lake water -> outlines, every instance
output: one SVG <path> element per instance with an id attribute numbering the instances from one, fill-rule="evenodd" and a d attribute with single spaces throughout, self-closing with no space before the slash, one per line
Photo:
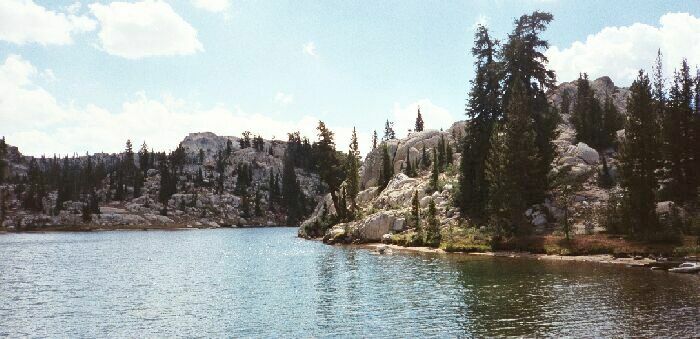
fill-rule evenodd
<path id="1" fill-rule="evenodd" d="M 95 337 L 158 337 L 181 336 L 229 337 L 324 337 L 507 336 L 688 336 L 700 336 L 700 277 L 596 264 L 549 262 L 521 259 L 413 254 L 378 255 L 366 249 L 329 246 L 296 238 L 295 228 L 216 229 L 215 230 L 22 234 L 0 234 L 0 336 Z"/>

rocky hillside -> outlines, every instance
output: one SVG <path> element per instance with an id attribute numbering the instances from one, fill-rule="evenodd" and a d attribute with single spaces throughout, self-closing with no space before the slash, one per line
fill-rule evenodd
<path id="1" fill-rule="evenodd" d="M 161 174 L 157 168 L 147 169 L 140 196 L 119 201 L 110 198 L 116 195 L 110 180 L 114 180 L 113 166 L 124 154 L 96 154 L 91 157 L 94 162 L 104 164 L 110 174 L 98 184 L 96 192 L 99 202 L 99 213 L 94 213 L 87 221 L 82 215 L 86 201 L 65 201 L 60 212 L 55 212 L 58 193 L 54 190 L 48 191 L 42 199 L 42 211 L 30 211 L 23 207 L 22 199 L 27 195 L 27 171 L 33 159 L 39 167 L 48 168 L 48 160 L 21 155 L 16 147 L 9 147 L 5 160 L 8 165 L 5 183 L 0 185 L 0 191 L 4 196 L 2 203 L 6 206 L 1 226 L 6 230 L 77 229 L 112 228 L 203 227 L 273 225 L 283 225 L 286 221 L 286 215 L 281 207 L 270 206 L 270 175 L 282 177 L 283 157 L 288 143 L 276 140 L 265 140 L 261 150 L 251 147 L 241 148 L 239 137 L 219 136 L 209 132 L 189 134 L 180 144 L 185 156 L 182 172 L 178 172 L 175 192 L 165 204 L 159 202 Z M 316 174 L 296 168 L 297 179 L 309 206 L 314 206 L 320 198 L 319 190 L 324 189 Z M 233 150 L 224 164 L 224 193 L 216 193 L 218 179 L 217 156 L 226 149 L 228 143 Z M 244 163 L 252 174 L 251 183 L 244 194 L 240 192 L 234 193 L 239 175 L 236 170 Z M 83 166 L 87 160 L 84 156 L 69 158 L 71 165 L 79 164 Z M 131 198 L 132 188 L 128 187 L 126 196 Z M 260 211 L 256 216 L 255 211 L 256 199 Z M 136 165 L 140 161 L 136 152 Z M 246 204 L 248 211 L 243 211 Z M 259 199 L 254 198 L 257 192 Z"/>
<path id="2" fill-rule="evenodd" d="M 361 217 L 354 221 L 330 226 L 324 237 L 325 242 L 395 242 L 403 234 L 413 231 L 408 223 L 413 193 L 417 192 L 421 208 L 425 209 L 431 199 L 436 202 L 438 219 L 443 234 L 451 231 L 453 227 L 466 223 L 453 203 L 454 193 L 457 188 L 460 153 L 455 154 L 452 166 L 439 176 L 440 189 L 432 193 L 429 186 L 430 170 L 421 170 L 415 178 L 411 178 L 400 172 L 408 151 L 412 159 L 418 159 L 423 145 L 430 150 L 436 147 L 437 141 L 442 136 L 458 151 L 458 141 L 465 128 L 465 122 L 457 122 L 445 132 L 433 130 L 410 134 L 407 138 L 387 141 L 396 174 L 384 190 L 377 189 L 381 156 L 380 147 L 367 155 L 361 173 L 361 181 L 364 189 L 357 198 Z M 557 155 L 553 163 L 551 176 L 565 182 L 577 184 L 575 191 L 567 195 L 570 202 L 569 211 L 574 217 L 573 232 L 578 234 L 599 232 L 603 230 L 598 221 L 598 217 L 609 197 L 611 190 L 600 187 L 598 179 L 604 156 L 614 181 L 616 175 L 617 155 L 614 149 L 603 150 L 602 154 L 585 144 L 576 141 L 575 133 L 568 114 L 562 114 L 562 122 L 558 126 L 558 137 L 552 142 L 556 145 Z M 550 191 L 546 200 L 530 208 L 526 214 L 533 226 L 536 234 L 550 234 L 561 229 L 560 222 L 563 216 L 562 201 L 562 187 L 555 185 Z M 602 77 L 590 83 L 599 101 L 610 95 L 621 114 L 626 114 L 626 102 L 629 95 L 628 89 L 616 87 L 609 77 Z M 317 207 L 311 217 L 303 223 L 299 232 L 300 236 L 308 236 L 307 230 L 319 225 L 324 225 L 334 213 L 330 198 L 326 197 Z M 576 98 L 576 82 L 567 82 L 548 92 L 550 103 L 559 107 L 563 93 L 567 92 L 570 98 Z M 659 203 L 659 212 L 666 212 L 669 204 Z M 617 137 L 625 134 L 621 129 Z M 488 225 L 474 225 L 483 228 Z"/>

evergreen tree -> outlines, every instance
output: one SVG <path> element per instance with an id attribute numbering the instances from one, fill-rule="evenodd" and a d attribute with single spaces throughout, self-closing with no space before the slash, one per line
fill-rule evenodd
<path id="1" fill-rule="evenodd" d="M 625 138 L 621 146 L 620 167 L 621 185 L 624 191 L 623 205 L 629 212 L 628 228 L 636 238 L 649 239 L 656 237 L 659 225 L 656 213 L 657 167 L 659 163 L 659 147 L 655 101 L 652 95 L 652 89 L 648 76 L 641 70 L 630 88 L 630 97 L 628 101 L 628 115 L 625 126 Z"/>
<path id="2" fill-rule="evenodd" d="M 335 149 L 335 144 L 333 138 L 333 132 L 327 129 L 324 122 L 320 121 L 317 128 L 319 140 L 316 144 L 316 158 L 318 166 L 318 171 L 320 179 L 328 186 L 334 206 L 339 214 L 345 211 L 340 210 L 338 193 L 341 184 L 345 177 L 345 171 Z"/>
<path id="3" fill-rule="evenodd" d="M 615 145 L 618 130 L 622 129 L 623 120 L 609 93 L 603 102 L 602 131 L 601 142 L 604 147 L 610 147 Z"/>
<path id="4" fill-rule="evenodd" d="M 242 149 L 246 148 L 251 147 L 251 142 L 250 135 L 251 137 L 251 132 L 247 131 L 245 131 L 242 133 L 242 137 L 239 141 L 240 148 Z"/>
<path id="5" fill-rule="evenodd" d="M 382 165 L 380 169 L 380 172 L 378 185 L 380 190 L 382 190 L 386 187 L 393 176 L 394 175 L 392 162 L 388 151 L 388 147 L 385 141 L 381 146 L 382 148 Z"/>
<path id="6" fill-rule="evenodd" d="M 382 140 L 385 141 L 389 140 L 396 139 L 396 137 L 394 129 L 393 130 L 394 123 L 389 121 L 390 120 L 386 120 L 385 125 L 384 136 Z"/>
<path id="7" fill-rule="evenodd" d="M 261 205 L 261 195 L 258 189 L 255 191 L 254 206 L 254 213 L 256 217 L 260 217 L 263 216 Z"/>
<path id="8" fill-rule="evenodd" d="M 84 222 L 86 223 L 91 222 L 92 218 L 92 211 L 90 208 L 89 201 L 85 201 L 82 207 L 82 211 L 81 211 L 83 223 Z"/>
<path id="9" fill-rule="evenodd" d="M 270 210 L 274 210 L 274 205 L 277 201 L 279 192 L 278 193 L 278 188 L 273 171 L 271 170 L 269 175 L 268 184 L 268 205 Z"/>
<path id="10" fill-rule="evenodd" d="M 5 160 L 7 153 L 7 145 L 5 141 L 5 137 L 3 136 L 0 140 L 0 184 L 2 184 L 5 180 L 6 175 L 7 161 Z"/>
<path id="11" fill-rule="evenodd" d="M 527 234 L 529 230 L 529 223 L 524 219 L 524 214 L 528 207 L 543 200 L 544 194 L 542 181 L 544 177 L 539 171 L 538 167 L 539 159 L 533 126 L 534 122 L 528 111 L 528 99 L 523 82 L 516 81 L 511 91 L 511 97 L 505 109 L 506 121 L 504 126 L 505 158 L 505 174 L 507 178 L 504 184 L 507 197 L 506 209 L 508 212 L 510 221 L 516 226 L 515 233 L 520 234 Z"/>
<path id="12" fill-rule="evenodd" d="M 149 168 L 149 153 L 147 145 L 145 141 L 144 141 L 139 151 L 139 167 L 144 174 L 146 173 L 146 172 Z"/>
<path id="13" fill-rule="evenodd" d="M 216 191 L 221 195 L 224 191 L 225 172 L 226 164 L 226 160 L 223 153 L 219 150 L 215 159 L 216 161 L 216 170 L 218 174 L 216 184 L 217 182 L 217 187 Z"/>
<path id="14" fill-rule="evenodd" d="M 430 165 L 430 158 L 428 154 L 424 143 L 423 145 L 421 159 L 420 164 L 421 162 L 421 168 L 424 170 L 428 169 Z"/>
<path id="15" fill-rule="evenodd" d="M 439 224 L 437 218 L 437 212 L 435 202 L 431 199 L 429 203 L 427 215 L 427 220 L 425 242 L 428 246 L 434 247 L 438 247 L 441 241 L 441 237 Z"/>
<path id="16" fill-rule="evenodd" d="M 532 176 L 531 180 L 535 184 L 528 196 L 538 196 L 538 201 L 543 201 L 544 193 L 549 186 L 547 176 L 550 171 L 552 162 L 556 153 L 552 141 L 556 136 L 556 127 L 559 120 L 558 112 L 549 105 L 545 94 L 545 90 L 553 87 L 556 80 L 554 72 L 546 67 L 548 60 L 542 51 L 548 49 L 549 43 L 539 37 L 554 17 L 549 13 L 535 11 L 530 15 L 524 15 L 514 22 L 516 27 L 508 37 L 508 41 L 501 50 L 504 80 L 503 107 L 509 107 L 511 100 L 522 101 L 515 105 L 529 116 L 531 129 L 534 134 L 537 163 L 533 170 L 528 170 Z"/>
<path id="17" fill-rule="evenodd" d="M 433 164 L 429 185 L 429 187 L 431 191 L 437 191 L 439 187 L 439 172 L 440 174 L 439 166 L 438 157 L 437 153 L 434 148 L 433 153 Z"/>
<path id="18" fill-rule="evenodd" d="M 284 207 L 287 214 L 287 223 L 293 225 L 297 223 L 301 220 L 304 213 L 302 209 L 301 201 L 304 197 L 298 182 L 297 179 L 294 167 L 294 163 L 291 157 L 291 151 L 289 147 L 285 150 L 285 154 L 283 162 L 282 185 L 282 206 Z"/>
<path id="19" fill-rule="evenodd" d="M 372 144 L 372 148 L 373 150 L 377 148 L 378 138 L 376 130 L 374 132 L 373 130 Z"/>
<path id="20" fill-rule="evenodd" d="M 561 93 L 561 97 L 560 110 L 561 114 L 570 114 L 571 102 L 571 96 L 569 92 L 567 91 L 563 91 L 562 95 Z"/>
<path id="21" fill-rule="evenodd" d="M 240 214 L 241 217 L 247 219 L 251 217 L 250 210 L 250 202 L 249 197 L 247 192 L 246 192 L 242 194 L 241 198 L 241 202 L 239 206 Z"/>
<path id="22" fill-rule="evenodd" d="M 476 30 L 472 54 L 475 58 L 476 76 L 471 82 L 472 87 L 469 96 L 466 113 L 469 120 L 465 129 L 465 135 L 460 145 L 462 153 L 459 178 L 460 189 L 457 201 L 460 208 L 464 215 L 476 220 L 481 220 L 485 215 L 486 206 L 488 201 L 488 183 L 486 179 L 486 162 L 490 149 L 490 140 L 495 123 L 502 117 L 500 76 L 499 71 L 500 67 L 495 58 L 498 41 L 491 38 L 487 28 L 480 25 Z"/>
<path id="23" fill-rule="evenodd" d="M 205 154 L 204 150 L 200 148 L 199 151 L 198 155 L 198 159 L 199 165 L 203 165 L 204 163 L 205 158 Z"/>
<path id="24" fill-rule="evenodd" d="M 438 169 L 441 173 L 442 172 L 446 164 L 445 143 L 444 136 L 441 135 L 440 139 L 438 140 L 437 151 Z"/>
<path id="25" fill-rule="evenodd" d="M 416 172 L 410 158 L 410 149 L 407 149 L 407 154 L 406 156 L 404 174 L 408 176 L 409 177 L 414 177 L 416 176 Z"/>
<path id="26" fill-rule="evenodd" d="M 348 197 L 350 201 L 350 206 L 353 213 L 357 210 L 356 198 L 360 190 L 360 180 L 359 176 L 360 162 L 359 155 L 360 155 L 358 142 L 355 127 L 353 130 L 347 160 L 347 167 L 346 171 L 347 173 L 346 184 Z"/>
<path id="27" fill-rule="evenodd" d="M 485 170 L 486 180 L 489 184 L 488 189 L 488 200 L 485 209 L 489 216 L 491 226 L 495 228 L 497 235 L 500 235 L 501 231 L 510 230 L 512 224 L 509 219 L 507 202 L 508 194 L 507 190 L 511 185 L 506 181 L 510 179 L 507 172 L 508 168 L 506 141 L 505 133 L 503 126 L 499 124 L 493 129 L 490 141 L 491 149 L 485 163 Z"/>
<path id="28" fill-rule="evenodd" d="M 204 179 L 202 170 L 201 165 L 198 169 L 197 176 L 195 182 L 195 186 L 198 187 L 202 187 L 204 184 Z"/>
<path id="29" fill-rule="evenodd" d="M 602 167 L 601 171 L 598 174 L 598 185 L 603 188 L 609 189 L 614 186 L 614 181 L 610 172 L 605 155 L 601 155 Z"/>
<path id="30" fill-rule="evenodd" d="M 693 110 L 693 90 L 694 82 L 690 75 L 690 71 L 686 60 L 684 58 L 680 70 L 675 73 L 673 84 L 671 88 L 667 107 L 662 118 L 662 150 L 664 161 L 664 180 L 666 184 L 666 192 L 669 199 L 679 203 L 683 203 L 694 200 L 697 194 L 696 171 L 693 158 L 699 155 L 694 154 L 693 119 L 697 119 Z"/>
<path id="31" fill-rule="evenodd" d="M 418 132 L 422 132 L 424 129 L 424 124 L 422 116 L 420 110 L 420 106 L 418 106 L 418 110 L 416 119 L 415 124 L 415 131 Z"/>
<path id="32" fill-rule="evenodd" d="M 163 154 L 161 159 L 157 162 L 159 163 L 160 183 L 158 200 L 166 206 L 165 208 L 164 215 L 167 215 L 167 208 L 167 204 L 171 196 L 175 193 L 175 189 L 177 186 L 177 180 L 174 174 L 174 170 L 172 172 L 168 163 L 167 157 Z"/>
<path id="33" fill-rule="evenodd" d="M 453 150 L 451 144 L 448 142 L 446 142 L 445 151 L 445 166 L 446 168 L 451 165 L 453 164 Z"/>
<path id="34" fill-rule="evenodd" d="M 590 85 L 587 74 L 583 73 L 577 81 L 577 93 L 576 98 L 571 116 L 571 120 L 574 126 L 578 140 L 587 144 L 596 149 L 600 149 L 609 145 L 604 144 L 603 140 L 603 112 L 598 101 L 595 97 L 594 92 Z"/>
<path id="35" fill-rule="evenodd" d="M 412 222 L 413 226 L 418 234 L 422 233 L 420 225 L 420 205 L 418 197 L 418 193 L 415 189 L 414 192 L 412 199 L 411 206 L 411 214 Z"/>

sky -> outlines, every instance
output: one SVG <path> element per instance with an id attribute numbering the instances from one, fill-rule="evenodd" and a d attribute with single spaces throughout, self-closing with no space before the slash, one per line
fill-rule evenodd
<path id="1" fill-rule="evenodd" d="M 317 122 L 322 119 L 336 134 L 337 150 L 347 150 L 353 127 L 357 129 L 361 150 L 368 151 L 373 129 L 381 135 L 385 120 L 393 121 L 399 138 L 412 128 L 419 105 L 427 128 L 448 128 L 453 122 L 464 119 L 464 109 L 474 69 L 471 51 L 475 26 L 485 24 L 496 38 L 505 40 L 518 16 L 537 10 L 551 12 L 555 18 L 543 36 L 551 44 L 546 53 L 559 81 L 571 81 L 586 71 L 592 79 L 608 74 L 619 86 L 629 86 L 640 68 L 650 69 L 658 48 L 662 51 L 668 78 L 684 56 L 693 68 L 700 63 L 700 1 L 591 1 L 545 0 L 403 1 L 165 0 L 108 1 L 88 0 L 0 0 L 0 136 L 29 156 L 122 151 L 127 138 L 138 145 L 144 142 L 155 150 L 172 150 L 188 133 L 210 131 L 220 135 L 240 135 L 245 129 L 268 138 L 286 139 L 286 132 L 298 131 L 315 141 Z"/>

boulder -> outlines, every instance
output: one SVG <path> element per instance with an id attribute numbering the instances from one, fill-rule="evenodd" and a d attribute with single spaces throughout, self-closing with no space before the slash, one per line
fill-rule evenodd
<path id="1" fill-rule="evenodd" d="M 585 143 L 579 142 L 576 146 L 574 153 L 577 157 L 581 159 L 591 166 L 598 163 L 600 159 L 598 152 L 594 149 L 590 147 Z"/>
<path id="2" fill-rule="evenodd" d="M 358 240 L 366 242 L 380 241 L 383 235 L 389 233 L 393 228 L 397 218 L 396 213 L 392 211 L 381 211 L 367 217 L 364 219 L 354 224 L 354 235 L 357 236 Z"/>

